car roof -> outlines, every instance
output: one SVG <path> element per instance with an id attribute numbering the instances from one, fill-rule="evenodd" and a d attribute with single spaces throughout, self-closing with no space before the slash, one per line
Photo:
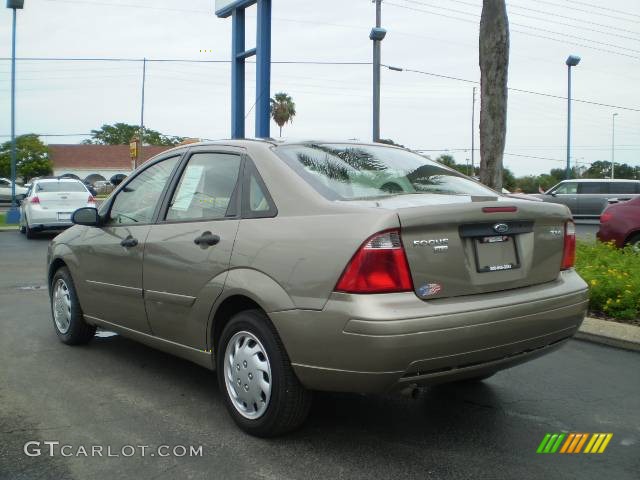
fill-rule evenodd
<path id="1" fill-rule="evenodd" d="M 610 182 L 614 183 L 621 182 L 640 182 L 640 180 L 630 179 L 608 179 L 605 178 L 601 179 L 577 179 L 563 180 L 559 183 L 581 182 L 589 183 L 596 182 Z"/>
<path id="2" fill-rule="evenodd" d="M 71 178 L 45 178 L 41 179 L 37 179 L 33 182 L 42 183 L 63 182 L 73 182 L 84 183 L 79 180 Z"/>
<path id="3" fill-rule="evenodd" d="M 290 145 L 321 144 L 347 144 L 367 146 L 379 146 L 393 148 L 403 148 L 396 145 L 363 141 L 356 139 L 321 139 L 317 138 L 291 139 L 255 138 L 245 138 L 241 139 L 232 139 L 206 140 L 177 146 L 172 149 L 161 152 L 163 155 L 171 151 L 194 147 L 209 146 L 225 146 L 248 147 L 263 145 L 266 147 Z"/>

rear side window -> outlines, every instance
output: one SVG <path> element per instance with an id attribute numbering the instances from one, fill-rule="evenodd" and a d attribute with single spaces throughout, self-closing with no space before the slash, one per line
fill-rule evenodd
<path id="1" fill-rule="evenodd" d="M 605 194 L 609 193 L 608 184 L 603 182 L 584 182 L 579 184 L 579 194 Z"/>
<path id="2" fill-rule="evenodd" d="M 234 201 L 240 171 L 241 159 L 240 155 L 217 153 L 195 153 L 190 158 L 172 198 L 166 217 L 167 221 L 206 220 L 214 220 L 236 215 Z"/>
<path id="3" fill-rule="evenodd" d="M 245 165 L 242 206 L 242 214 L 243 218 L 267 218 L 277 216 L 277 209 L 266 187 L 255 166 L 251 161 L 247 161 Z"/>
<path id="4" fill-rule="evenodd" d="M 60 181 L 62 182 L 41 182 L 36 184 L 36 192 L 45 192 L 43 193 L 52 192 L 86 192 L 87 190 L 84 185 L 79 182 Z"/>
<path id="5" fill-rule="evenodd" d="M 630 194 L 639 193 L 640 184 L 637 184 L 633 182 L 616 182 L 611 185 L 610 193 L 615 194 Z"/>

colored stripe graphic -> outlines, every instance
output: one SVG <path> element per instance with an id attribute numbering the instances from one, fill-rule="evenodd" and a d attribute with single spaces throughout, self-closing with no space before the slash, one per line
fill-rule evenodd
<path id="1" fill-rule="evenodd" d="M 547 433 L 537 448 L 536 453 L 559 453 L 563 454 L 567 453 L 571 454 L 584 453 L 603 453 L 614 435 L 611 433 L 596 433 L 592 434 L 586 433 Z M 586 449 L 582 450 L 586 443 Z"/>

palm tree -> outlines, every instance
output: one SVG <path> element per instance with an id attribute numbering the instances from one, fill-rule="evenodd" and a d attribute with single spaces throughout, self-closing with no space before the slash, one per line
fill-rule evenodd
<path id="1" fill-rule="evenodd" d="M 296 113 L 295 104 L 290 96 L 283 92 L 275 93 L 275 97 L 270 99 L 270 114 L 274 121 L 278 124 L 280 131 L 279 137 L 282 137 L 282 127 L 287 123 L 291 122 Z"/>
<path id="2" fill-rule="evenodd" d="M 506 133 L 507 97 L 507 84 L 509 53 L 509 33 L 508 20 L 505 0 L 483 0 L 483 5 L 480 23 L 479 48 L 479 63 L 481 74 L 480 148 L 481 159 L 480 172 L 480 181 L 492 188 L 499 190 L 502 186 L 502 167 Z"/>

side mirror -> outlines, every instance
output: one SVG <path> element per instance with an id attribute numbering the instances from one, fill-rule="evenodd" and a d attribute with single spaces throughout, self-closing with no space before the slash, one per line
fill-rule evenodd
<path id="1" fill-rule="evenodd" d="M 97 209 L 93 207 L 84 207 L 79 209 L 78 209 L 72 214 L 71 219 L 72 223 L 79 225 L 92 226 L 100 226 L 100 218 Z"/>

